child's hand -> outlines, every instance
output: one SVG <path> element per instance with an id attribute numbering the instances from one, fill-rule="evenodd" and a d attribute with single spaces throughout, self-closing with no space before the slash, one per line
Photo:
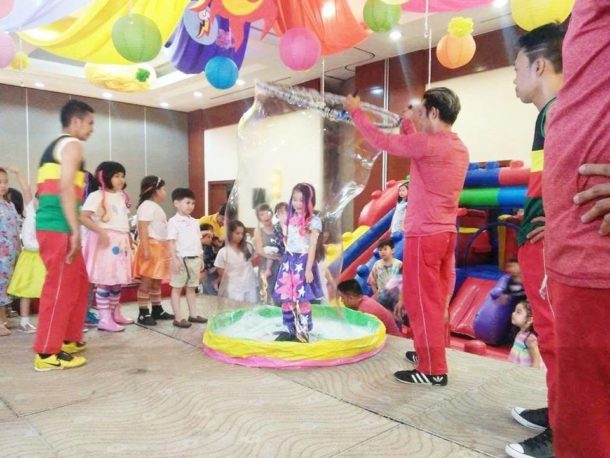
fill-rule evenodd
<path id="1" fill-rule="evenodd" d="M 305 273 L 305 282 L 308 283 L 312 283 L 314 278 L 313 274 L 311 269 L 307 269 Z"/>
<path id="2" fill-rule="evenodd" d="M 404 318 L 403 317 L 404 312 L 402 303 L 398 302 L 400 303 L 395 304 L 393 311 L 394 318 L 398 321 L 400 321 Z"/>
<path id="3" fill-rule="evenodd" d="M 178 257 L 177 256 L 173 256 L 171 262 L 171 267 L 172 273 L 176 274 L 179 273 L 180 269 L 180 261 Z"/>
<path id="4" fill-rule="evenodd" d="M 110 239 L 108 234 L 105 230 L 101 230 L 98 234 L 98 242 L 99 246 L 103 247 L 107 247 L 110 243 Z"/>

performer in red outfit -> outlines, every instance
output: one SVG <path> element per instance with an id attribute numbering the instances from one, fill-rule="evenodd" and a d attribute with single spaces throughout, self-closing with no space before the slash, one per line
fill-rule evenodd
<path id="1" fill-rule="evenodd" d="M 404 303 L 413 331 L 416 354 L 407 353 L 407 359 L 417 363 L 417 370 L 395 372 L 395 376 L 400 382 L 446 385 L 448 372 L 445 354 L 446 337 L 447 307 L 455 282 L 455 265 L 456 221 L 459 197 L 464 182 L 469 160 L 468 151 L 457 135 L 450 130 L 460 110 L 459 98 L 448 88 L 435 88 L 424 92 L 422 103 L 416 107 L 411 106 L 404 112 L 400 134 L 386 134 L 373 126 L 359 107 L 360 99 L 349 95 L 344 107 L 351 113 L 354 123 L 365 139 L 372 145 L 391 154 L 412 159 L 410 177 L 410 200 L 405 221 L 406 240 L 403 258 L 403 289 Z"/>
<path id="2" fill-rule="evenodd" d="M 588 188 L 607 187 L 607 178 L 589 175 L 591 166 L 581 169 L 582 164 L 610 164 L 610 2 L 603 0 L 576 0 L 563 48 L 564 85 L 552 110 L 547 134 L 543 183 L 544 206 L 547 222 L 545 253 L 549 297 L 555 311 L 557 366 L 556 400 L 550 411 L 555 453 L 558 458 L 595 457 L 610 457 L 610 300 L 610 240 L 608 236 L 608 206 L 605 194 L 588 192 Z"/>
<path id="3" fill-rule="evenodd" d="M 555 392 L 556 366 L 554 313 L 547 296 L 543 296 L 540 292 L 545 274 L 544 269 L 544 236 L 545 232 L 542 187 L 542 181 L 544 161 L 544 146 L 550 110 L 563 83 L 561 50 L 565 32 L 561 26 L 554 24 L 547 24 L 522 35 L 518 42 L 518 53 L 514 65 L 516 76 L 514 82 L 517 97 L 524 103 L 535 105 L 539 113 L 536 121 L 531 156 L 531 171 L 524 211 L 524 217 L 518 234 L 517 241 L 519 246 L 518 259 L 526 295 L 532 307 L 533 323 L 537 336 L 543 361 L 547 369 L 548 405 L 552 405 Z M 515 406 L 511 412 L 514 419 L 523 425 L 541 433 L 518 443 L 509 443 L 505 449 L 507 455 L 515 457 L 553 455 L 552 434 L 549 423 L 548 408 L 530 409 Z"/>
<path id="4" fill-rule="evenodd" d="M 83 143 L 93 132 L 93 109 L 83 102 L 72 100 L 62 108 L 61 118 L 63 133 L 48 146 L 42 156 L 38 173 L 38 186 L 39 206 L 36 217 L 37 236 L 40 247 L 40 255 L 47 271 L 45 282 L 41 293 L 39 317 L 34 349 L 37 354 L 34 363 L 35 370 L 42 371 L 79 367 L 86 363 L 85 358 L 70 354 L 83 350 L 85 345 L 82 338 L 88 298 L 89 283 L 81 248 L 78 210 L 81 205 L 85 181 L 83 169 Z"/>

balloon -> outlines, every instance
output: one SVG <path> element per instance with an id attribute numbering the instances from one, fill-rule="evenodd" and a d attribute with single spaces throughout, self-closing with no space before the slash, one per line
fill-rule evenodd
<path id="1" fill-rule="evenodd" d="M 461 37 L 455 37 L 447 33 L 438 43 L 436 50 L 437 58 L 441 64 L 447 68 L 454 69 L 465 65 L 472 60 L 476 50 L 476 44 L 472 35 L 468 35 Z"/>
<path id="2" fill-rule="evenodd" d="M 0 0 L 0 18 L 2 18 L 8 15 L 13 10 L 14 4 L 14 0 Z"/>
<path id="3" fill-rule="evenodd" d="M 214 88 L 221 89 L 227 89 L 232 87 L 236 82 L 238 78 L 238 69 L 236 64 L 230 58 L 222 56 L 216 56 L 207 63 L 205 67 L 205 74 L 207 79 Z"/>
<path id="4" fill-rule="evenodd" d="M 153 20 L 147 17 L 139 14 L 132 14 L 123 17 L 116 21 L 112 30 L 112 41 L 118 53 L 126 59 L 132 62 L 146 62 L 152 60 L 158 55 L 162 45 L 160 30 Z"/>
<path id="5" fill-rule="evenodd" d="M 4 32 L 0 32 L 0 68 L 4 68 L 10 65 L 14 58 L 16 54 L 17 50 L 16 46 L 12 38 L 8 33 Z"/>
<path id="6" fill-rule="evenodd" d="M 399 21 L 401 13 L 401 8 L 397 5 L 389 5 L 381 0 L 367 0 L 363 13 L 365 22 L 370 29 L 376 32 L 389 32 Z"/>
<path id="7" fill-rule="evenodd" d="M 198 13 L 186 7 L 182 21 L 190 37 L 196 42 L 205 45 L 210 45 L 214 43 L 218 35 L 219 26 L 218 23 L 218 18 L 211 19 L 210 9 L 209 7 Z"/>
<path id="8" fill-rule="evenodd" d="M 561 23 L 565 21 L 570 14 L 576 0 L 512 0 L 511 5 L 512 16 L 516 24 L 523 29 L 529 31 L 546 24 L 551 23 Z"/>
<path id="9" fill-rule="evenodd" d="M 289 68 L 293 70 L 300 71 L 308 70 L 314 66 L 320 57 L 321 51 L 320 43 L 316 35 L 306 28 L 294 28 L 287 31 L 280 39 L 280 56 L 283 63 Z"/>
<path id="10" fill-rule="evenodd" d="M 12 69 L 19 70 L 21 71 L 27 69 L 29 66 L 29 55 L 21 51 L 16 53 L 10 65 Z"/>

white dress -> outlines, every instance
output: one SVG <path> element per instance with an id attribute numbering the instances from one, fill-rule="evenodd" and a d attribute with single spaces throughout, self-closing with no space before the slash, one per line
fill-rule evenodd
<path id="1" fill-rule="evenodd" d="M 257 303 L 257 281 L 255 272 L 251 262 L 246 260 L 243 253 L 228 244 L 219 251 L 214 264 L 218 268 L 224 269 L 224 273 L 219 288 L 218 295 L 221 297 L 226 297 L 234 300 L 253 303 Z"/>

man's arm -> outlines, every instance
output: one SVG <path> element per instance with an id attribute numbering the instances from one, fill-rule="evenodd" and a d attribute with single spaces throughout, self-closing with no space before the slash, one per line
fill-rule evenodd
<path id="1" fill-rule="evenodd" d="M 67 261 L 71 262 L 77 251 L 81 249 L 80 242 L 80 227 L 77 206 L 77 199 L 75 189 L 75 176 L 81 165 L 83 157 L 83 150 L 82 145 L 78 142 L 70 142 L 63 149 L 61 161 L 60 186 L 60 197 L 63 212 L 71 231 L 70 244 L 70 249 L 67 256 Z"/>

